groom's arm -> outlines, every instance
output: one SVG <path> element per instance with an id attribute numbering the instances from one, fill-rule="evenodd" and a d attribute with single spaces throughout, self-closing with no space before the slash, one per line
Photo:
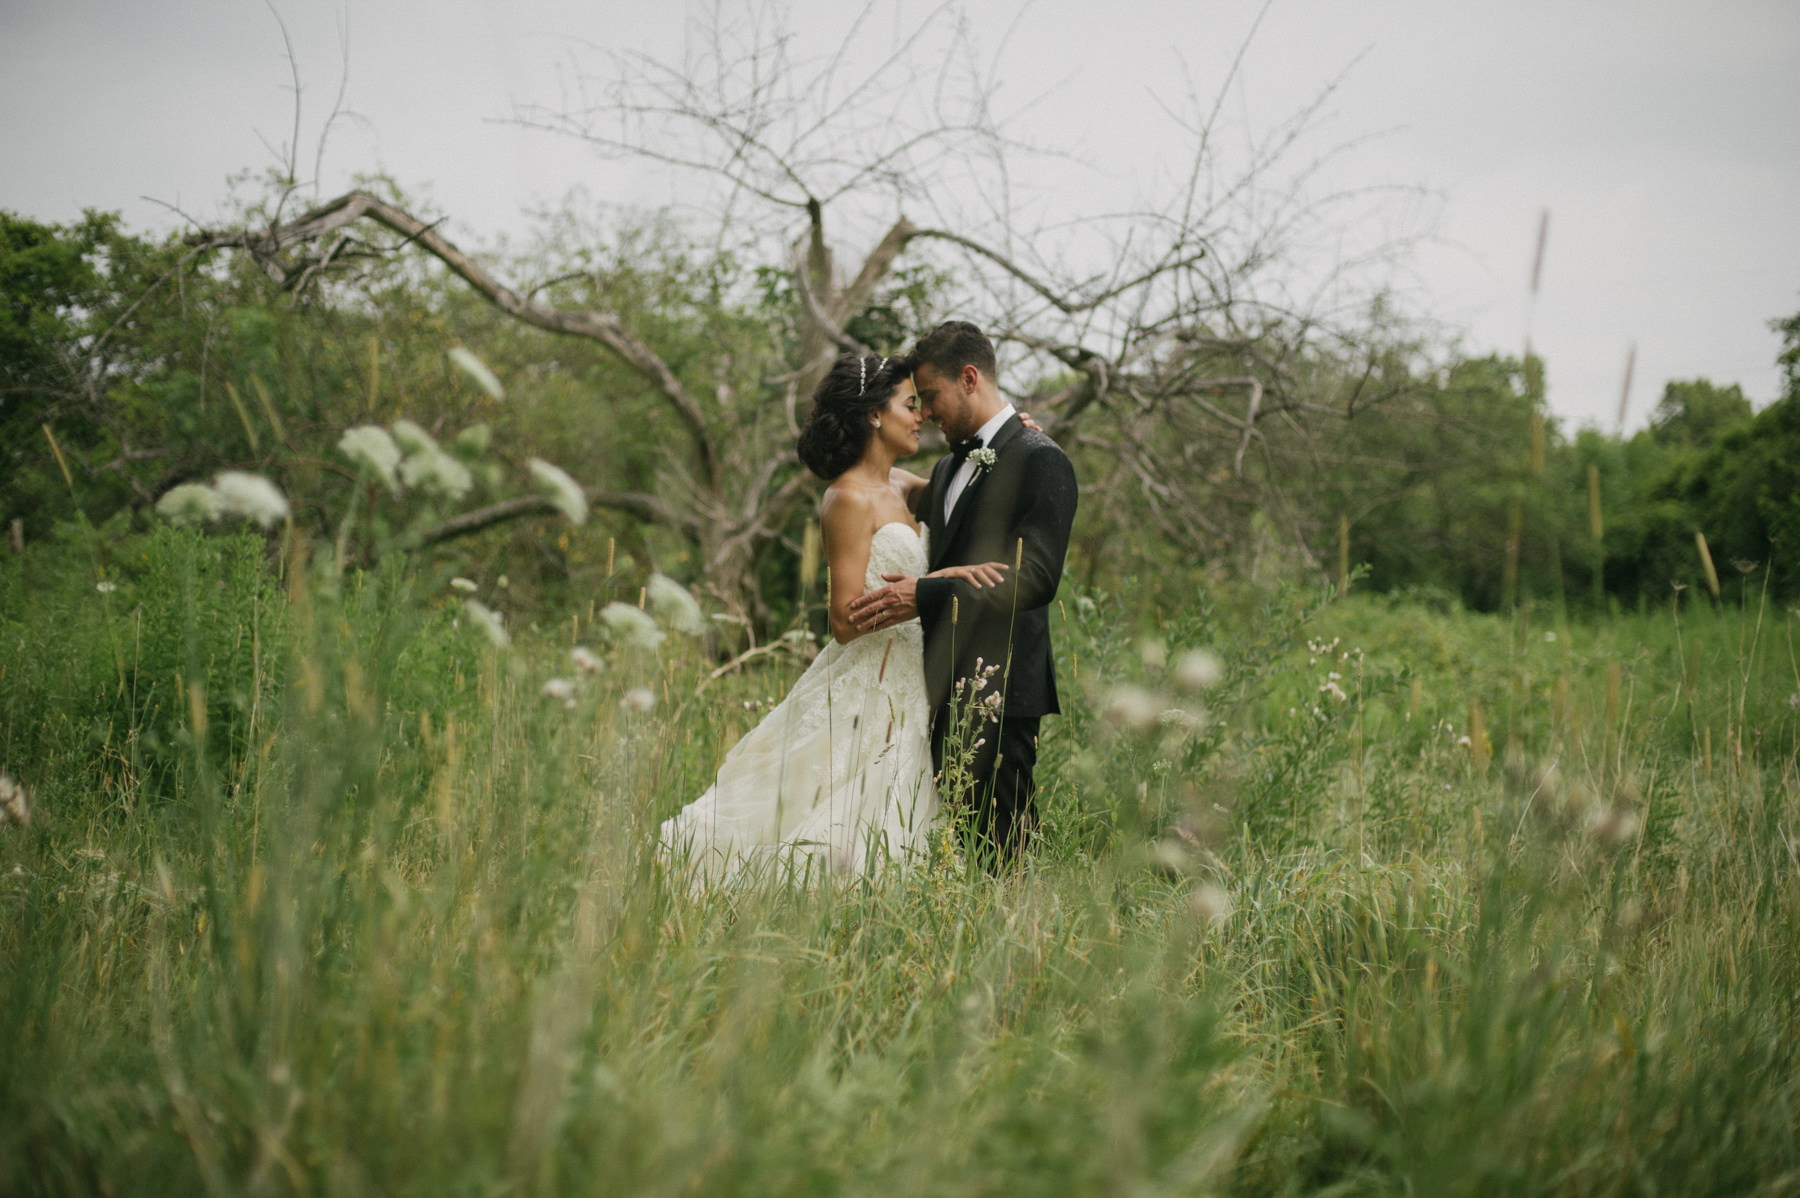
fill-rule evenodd
<path id="1" fill-rule="evenodd" d="M 1005 542 L 1012 552 L 1005 564 L 1016 567 L 998 587 L 976 588 L 958 578 L 918 578 L 915 601 L 919 611 L 928 621 L 947 617 L 953 599 L 960 610 L 998 618 L 1049 605 L 1058 588 L 1078 498 L 1078 488 L 1071 463 L 1059 448 L 1048 443 L 1036 447 L 1021 471 L 1019 493 L 1013 505 Z"/>

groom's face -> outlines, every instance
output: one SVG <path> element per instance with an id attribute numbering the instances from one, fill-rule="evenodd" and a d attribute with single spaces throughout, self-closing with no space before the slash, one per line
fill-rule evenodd
<path id="1" fill-rule="evenodd" d="M 921 364 L 915 372 L 914 382 L 924 416 L 939 426 L 945 436 L 953 440 L 971 436 L 979 429 L 980 423 L 974 419 L 972 390 L 964 386 L 961 377 L 945 377 L 929 364 Z"/>

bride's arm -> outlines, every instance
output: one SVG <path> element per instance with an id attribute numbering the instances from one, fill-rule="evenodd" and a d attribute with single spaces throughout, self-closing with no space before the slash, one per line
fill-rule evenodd
<path id="1" fill-rule="evenodd" d="M 900 493 L 908 509 L 917 520 L 920 516 L 921 505 L 929 484 L 929 480 L 898 467 L 892 467 L 890 473 L 890 482 Z"/>
<path id="2" fill-rule="evenodd" d="M 821 509 L 821 528 L 829 575 L 829 616 L 833 636 L 840 643 L 848 643 L 866 634 L 850 618 L 849 605 L 863 593 L 863 582 L 871 554 L 874 519 L 873 505 L 867 497 L 850 491 L 836 492 L 828 491 Z"/>

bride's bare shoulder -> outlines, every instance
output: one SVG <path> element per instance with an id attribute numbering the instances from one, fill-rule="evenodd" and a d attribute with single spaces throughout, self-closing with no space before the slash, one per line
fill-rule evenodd
<path id="1" fill-rule="evenodd" d="M 859 530 L 872 531 L 875 512 L 875 499 L 863 488 L 839 482 L 834 482 L 825 489 L 820 510 L 821 524 L 825 529 L 849 534 Z"/>

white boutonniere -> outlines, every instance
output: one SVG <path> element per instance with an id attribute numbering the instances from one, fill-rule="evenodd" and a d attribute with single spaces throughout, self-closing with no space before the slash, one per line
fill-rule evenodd
<path id="1" fill-rule="evenodd" d="M 997 455 L 994 449 L 984 446 L 970 452 L 967 460 L 975 466 L 977 475 L 983 474 L 994 466 L 997 460 Z"/>

